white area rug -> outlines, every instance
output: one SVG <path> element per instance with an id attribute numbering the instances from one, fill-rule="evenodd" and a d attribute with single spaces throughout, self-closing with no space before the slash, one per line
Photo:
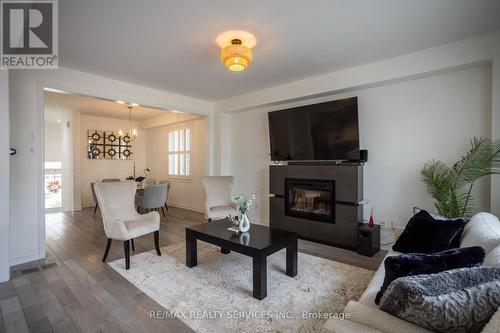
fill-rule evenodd
<path id="1" fill-rule="evenodd" d="M 139 254 L 131 257 L 131 267 L 129 271 L 124 270 L 124 259 L 113 261 L 110 266 L 150 297 L 164 307 L 168 312 L 160 314 L 176 317 L 198 332 L 319 332 L 327 318 L 317 318 L 319 314 L 334 315 L 341 314 L 348 301 L 359 298 L 373 275 L 372 271 L 300 253 L 298 257 L 298 275 L 292 278 L 285 275 L 285 249 L 268 257 L 268 297 L 261 301 L 252 297 L 252 258 L 233 252 L 227 255 L 221 254 L 219 248 L 202 242 L 198 242 L 198 266 L 194 268 L 185 267 L 185 244 L 181 243 L 162 248 L 162 256 L 158 257 L 154 251 Z"/>

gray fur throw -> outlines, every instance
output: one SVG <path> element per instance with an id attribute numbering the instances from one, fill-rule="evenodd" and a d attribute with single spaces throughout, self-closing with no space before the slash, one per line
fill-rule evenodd
<path id="1" fill-rule="evenodd" d="M 380 302 L 380 309 L 393 315 L 427 329 L 438 332 L 480 332 L 500 305 L 500 267 L 476 267 L 451 270 L 435 274 L 410 276 L 396 279 L 389 285 Z"/>

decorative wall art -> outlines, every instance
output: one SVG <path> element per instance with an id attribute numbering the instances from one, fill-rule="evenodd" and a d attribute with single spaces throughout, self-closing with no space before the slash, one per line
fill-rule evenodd
<path id="1" fill-rule="evenodd" d="M 132 151 L 132 142 L 133 140 L 128 133 L 122 135 L 118 135 L 118 131 L 104 131 L 87 129 L 87 134 L 87 153 L 88 159 L 103 159 L 126 160 L 132 159 L 133 152 Z"/>

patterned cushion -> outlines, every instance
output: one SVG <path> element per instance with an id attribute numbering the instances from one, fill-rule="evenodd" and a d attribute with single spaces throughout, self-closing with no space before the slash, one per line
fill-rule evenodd
<path id="1" fill-rule="evenodd" d="M 392 282 L 381 299 L 380 309 L 422 327 L 438 332 L 480 332 L 500 305 L 500 268 L 496 267 L 487 268 L 483 267 L 465 268 L 447 271 L 435 274 L 414 276 L 399 278 Z"/>
<path id="2" fill-rule="evenodd" d="M 380 290 L 375 299 L 375 303 L 378 304 L 383 294 L 392 281 L 400 277 L 424 274 L 431 274 L 459 268 L 472 267 L 478 267 L 483 263 L 485 256 L 484 251 L 482 247 L 477 246 L 473 247 L 452 249 L 445 251 L 432 254 L 412 253 L 387 257 L 384 262 L 385 272 L 384 282 Z"/>

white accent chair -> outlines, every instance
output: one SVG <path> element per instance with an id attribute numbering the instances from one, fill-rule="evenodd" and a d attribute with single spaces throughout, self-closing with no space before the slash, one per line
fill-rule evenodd
<path id="1" fill-rule="evenodd" d="M 234 181 L 234 176 L 206 176 L 201 178 L 206 197 L 205 202 L 206 217 L 209 219 L 207 221 L 223 219 L 230 215 L 235 216 L 239 214 L 236 204 L 232 202 L 231 198 Z"/>
<path id="2" fill-rule="evenodd" d="M 119 240 L 124 242 L 125 260 L 125 267 L 128 271 L 130 267 L 130 243 L 132 243 L 132 250 L 134 250 L 133 239 L 149 233 L 153 233 L 156 251 L 159 256 L 161 255 L 159 244 L 159 234 L 160 218 L 159 213 L 155 211 L 142 215 L 135 210 L 134 201 L 137 185 L 135 182 L 120 182 L 98 183 L 94 185 L 103 221 L 104 230 L 108 239 L 106 249 L 102 261 L 105 262 L 110 249 L 112 240 Z"/>

